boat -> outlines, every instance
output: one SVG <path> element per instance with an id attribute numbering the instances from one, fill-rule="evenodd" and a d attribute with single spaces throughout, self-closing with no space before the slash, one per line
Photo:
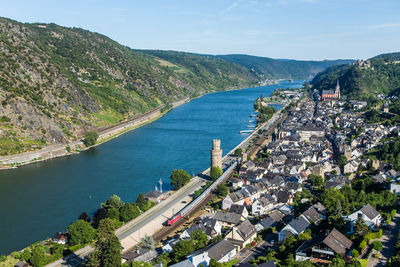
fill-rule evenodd
<path id="1" fill-rule="evenodd" d="M 251 123 L 255 122 L 252 120 L 247 121 L 250 123 Z"/>
<path id="2" fill-rule="evenodd" d="M 254 128 L 256 126 L 252 125 L 247 125 L 247 128 Z"/>
<path id="3" fill-rule="evenodd" d="M 251 133 L 254 131 L 252 130 L 243 130 L 238 132 L 241 134 L 247 133 Z"/>
<path id="4" fill-rule="evenodd" d="M 250 117 L 256 117 L 258 115 L 254 114 L 251 114 Z"/>

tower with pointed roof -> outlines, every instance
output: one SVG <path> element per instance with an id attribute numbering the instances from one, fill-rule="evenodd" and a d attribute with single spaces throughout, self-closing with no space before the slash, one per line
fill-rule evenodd
<path id="1" fill-rule="evenodd" d="M 338 78 L 337 80 L 337 84 L 335 90 L 335 95 L 336 99 L 340 99 L 340 86 Z"/>

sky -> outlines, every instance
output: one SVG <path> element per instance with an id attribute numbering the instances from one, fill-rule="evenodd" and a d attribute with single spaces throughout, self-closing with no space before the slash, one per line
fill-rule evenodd
<path id="1" fill-rule="evenodd" d="M 9 18 L 22 22 L 31 22 L 54 23 L 68 27 L 77 27 L 100 33 L 134 49 L 150 49 L 173 50 L 207 54 L 246 54 L 276 58 L 282 58 L 313 60 L 348 58 L 355 59 L 366 59 L 382 53 L 400 51 L 400 0 L 186 0 L 34 0 L 0 0 L 0 16 Z"/>

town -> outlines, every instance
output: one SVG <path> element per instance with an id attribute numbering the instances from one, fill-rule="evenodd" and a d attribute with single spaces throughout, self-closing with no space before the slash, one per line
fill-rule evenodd
<path id="1" fill-rule="evenodd" d="M 371 118 L 365 110 L 368 103 L 364 101 L 348 101 L 340 95 L 340 86 L 338 81 L 335 89 L 321 92 L 311 91 L 306 83 L 302 89 L 278 89 L 269 97 L 260 96 L 254 103 L 258 125 L 254 132 L 223 159 L 220 140 L 213 140 L 210 171 L 192 187 L 200 189 L 182 199 L 162 192 L 162 180 L 159 181 L 159 188 L 139 196 L 135 204 L 123 203 L 116 195 L 109 198 L 93 216 L 93 222 L 100 230 L 104 218 L 109 218 L 122 245 L 122 266 L 226 267 L 235 266 L 314 266 L 318 265 L 347 266 L 374 266 L 380 263 L 387 264 L 394 253 L 400 254 L 400 247 L 396 247 L 398 232 L 398 194 L 400 190 L 400 177 L 397 155 L 400 149 L 399 126 L 395 124 L 367 122 Z M 90 227 L 91 217 L 84 213 L 69 227 L 67 233 L 57 233 L 49 243 L 76 245 L 78 249 L 91 242 L 81 228 Z M 73 254 L 48 266 L 85 264 L 87 258 L 92 266 L 90 247 L 83 247 L 84 252 L 76 259 Z M 176 189 L 183 188 L 192 178 L 183 170 L 174 170 L 171 179 Z M 388 103 L 397 99 L 382 99 L 385 103 L 375 116 L 379 117 L 390 115 Z M 166 212 L 160 214 L 158 208 L 161 204 L 165 206 Z M 168 220 L 164 218 L 171 210 L 176 212 Z M 284 105 L 278 113 L 272 105 Z M 21 252 L 15 258 L 24 259 L 25 253 Z M 156 222 L 164 224 L 161 230 L 155 226 Z M 140 227 L 141 215 L 145 218 Z M 140 236 L 141 229 L 145 234 Z"/>
<path id="2" fill-rule="evenodd" d="M 218 187 L 216 195 L 198 215 L 187 223 L 176 235 L 165 240 L 151 257 L 135 254 L 122 255 L 127 262 L 141 260 L 175 267 L 190 266 L 308 266 L 332 264 L 338 266 L 373 266 L 379 262 L 387 263 L 395 247 L 398 233 L 397 209 L 400 186 L 397 182 L 399 174 L 393 165 L 385 163 L 375 156 L 383 144 L 398 140 L 399 126 L 367 123 L 357 105 L 362 101 L 352 101 L 353 106 L 346 107 L 349 102 L 341 99 L 339 82 L 335 89 L 313 97 L 318 101 L 306 99 L 290 109 L 281 124 L 266 138 L 262 135 L 256 146 L 242 152 L 240 167 L 223 186 Z M 288 92 L 287 97 L 292 96 L 292 92 Z"/>

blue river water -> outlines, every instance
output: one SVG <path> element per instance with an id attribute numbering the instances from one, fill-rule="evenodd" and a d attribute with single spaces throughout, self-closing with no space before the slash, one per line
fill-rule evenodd
<path id="1" fill-rule="evenodd" d="M 120 196 L 123 201 L 134 201 L 140 192 L 144 193 L 153 190 L 159 179 L 162 178 L 164 191 L 170 190 L 169 179 L 172 169 L 184 169 L 191 174 L 196 174 L 209 167 L 212 139 L 220 139 L 224 155 L 246 138 L 247 134 L 239 134 L 239 130 L 247 130 L 255 99 L 261 95 L 267 96 L 276 88 L 294 88 L 302 86 L 302 81 L 282 82 L 275 85 L 209 94 L 176 108 L 158 120 L 87 151 L 78 154 L 23 166 L 13 170 L 0 171 L 0 255 L 21 249 L 34 242 L 50 237 L 58 231 L 63 231 L 84 211 L 92 214 L 112 193 Z"/>

